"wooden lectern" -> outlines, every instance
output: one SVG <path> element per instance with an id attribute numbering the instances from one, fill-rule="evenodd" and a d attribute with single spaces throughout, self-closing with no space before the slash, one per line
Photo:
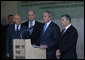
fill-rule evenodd
<path id="1" fill-rule="evenodd" d="M 46 50 L 41 50 L 43 49 L 33 47 L 31 44 L 31 43 L 30 39 L 14 39 L 13 42 L 13 58 L 16 59 L 46 59 Z"/>

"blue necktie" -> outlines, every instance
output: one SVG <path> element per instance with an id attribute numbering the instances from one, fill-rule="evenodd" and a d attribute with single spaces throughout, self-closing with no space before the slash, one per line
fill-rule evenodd
<path id="1" fill-rule="evenodd" d="M 32 26 L 32 22 L 30 22 L 30 29 Z"/>
<path id="2" fill-rule="evenodd" d="M 29 31 L 31 36 L 33 29 L 31 29 Z M 32 26 L 32 22 L 30 22 L 30 29 Z"/>
<path id="3" fill-rule="evenodd" d="M 43 28 L 43 32 L 42 35 L 44 35 L 44 32 L 45 34 L 47 24 L 45 24 Z"/>

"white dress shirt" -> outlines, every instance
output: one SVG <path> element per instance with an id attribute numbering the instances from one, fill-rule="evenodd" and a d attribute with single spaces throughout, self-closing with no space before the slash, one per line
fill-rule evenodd
<path id="1" fill-rule="evenodd" d="M 35 20 L 32 21 L 32 26 L 36 25 L 35 24 Z M 30 24 L 31 22 L 29 20 L 29 27 L 30 29 Z"/>
<path id="2" fill-rule="evenodd" d="M 47 24 L 46 28 L 47 30 L 47 28 L 51 22 L 52 20 L 44 24 Z"/>
<path id="3" fill-rule="evenodd" d="M 72 25 L 70 24 L 65 27 L 65 31 L 64 32 L 66 32 L 66 30 Z"/>
<path id="4" fill-rule="evenodd" d="M 21 25 L 22 24 L 18 25 L 18 30 L 20 30 L 21 26 Z M 15 31 L 17 31 L 17 25 L 15 23 Z"/>

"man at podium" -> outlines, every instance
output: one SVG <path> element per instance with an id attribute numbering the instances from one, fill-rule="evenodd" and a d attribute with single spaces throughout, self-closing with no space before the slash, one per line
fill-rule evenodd
<path id="1" fill-rule="evenodd" d="M 21 16 L 19 14 L 15 14 L 13 17 L 15 24 L 14 24 L 8 28 L 7 34 L 7 38 L 5 39 L 7 39 L 6 44 L 7 42 L 6 47 L 6 56 L 12 59 L 13 59 L 13 39 L 22 39 L 20 38 L 26 39 L 29 38 L 29 31 L 26 31 L 27 30 L 27 27 L 23 26 L 21 23 Z M 25 31 L 27 32 L 26 33 L 28 34 L 22 34 L 22 32 Z M 22 35 L 22 37 L 21 37 L 21 33 Z"/>

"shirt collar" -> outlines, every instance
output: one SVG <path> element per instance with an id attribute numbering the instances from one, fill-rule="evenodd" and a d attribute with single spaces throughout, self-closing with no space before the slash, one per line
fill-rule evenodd
<path id="1" fill-rule="evenodd" d="M 33 27 L 35 24 L 35 20 L 32 21 Z M 29 20 L 29 27 L 30 29 L 30 24 L 31 22 Z"/>
<path id="2" fill-rule="evenodd" d="M 15 30 L 17 30 L 17 26 L 18 26 L 19 31 L 20 29 L 21 25 L 22 24 L 18 25 L 15 24 Z"/>
<path id="3" fill-rule="evenodd" d="M 46 30 L 47 28 L 51 22 L 53 20 L 50 21 L 44 24 L 46 24 Z"/>
<path id="4" fill-rule="evenodd" d="M 66 26 L 65 29 L 67 30 L 71 25 L 72 24 L 70 24 Z"/>
<path id="5" fill-rule="evenodd" d="M 32 22 L 34 25 L 35 21 L 35 20 L 33 20 Z M 31 21 L 28 22 L 31 23 Z"/>
<path id="6" fill-rule="evenodd" d="M 48 21 L 50 22 L 44 23 L 47 24 L 47 27 L 51 22 L 53 20 Z"/>

